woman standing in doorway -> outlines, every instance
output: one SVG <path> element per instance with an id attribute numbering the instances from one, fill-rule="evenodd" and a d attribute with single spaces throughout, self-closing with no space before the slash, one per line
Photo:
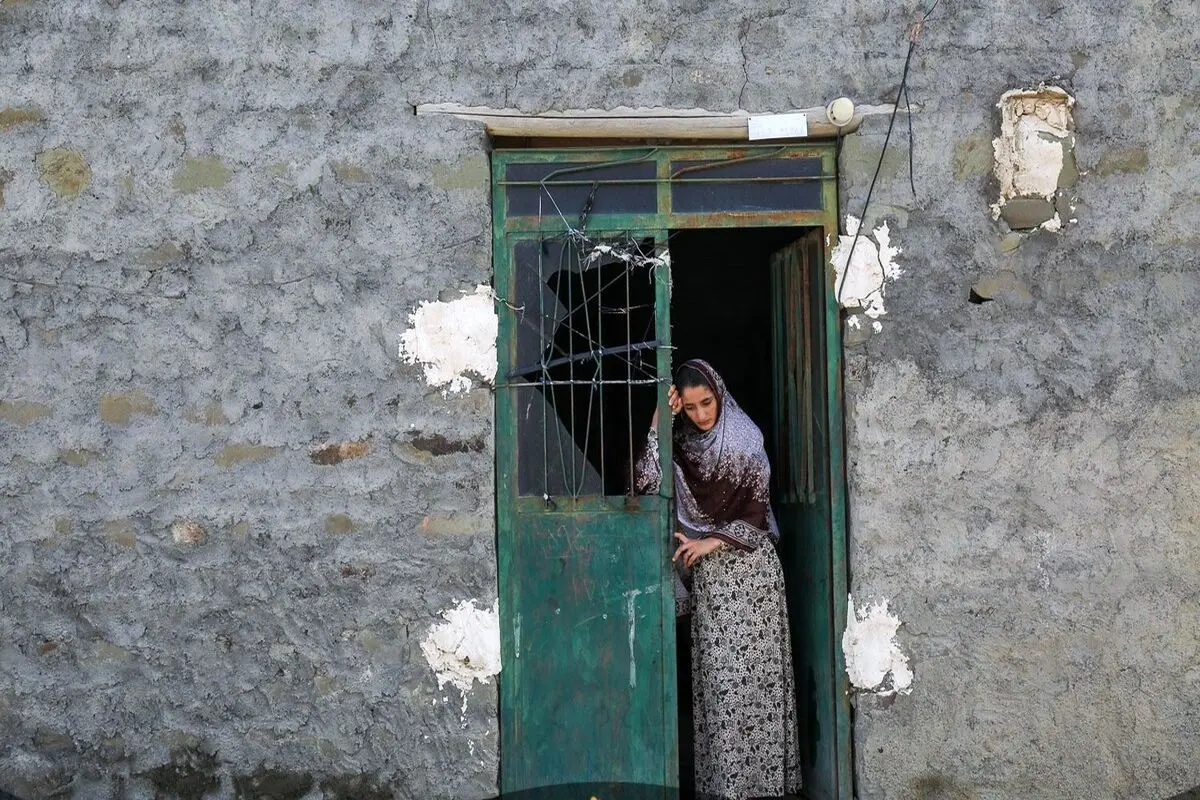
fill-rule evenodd
<path id="1" fill-rule="evenodd" d="M 692 677 L 697 796 L 737 800 L 759 796 L 777 796 L 797 792 L 800 784 L 798 735 L 789 632 L 782 571 L 775 549 L 779 533 L 769 503 L 770 468 L 761 431 L 730 396 L 720 375 L 704 360 L 690 360 L 680 367 L 668 398 L 675 421 L 673 470 L 678 524 L 676 559 L 692 570 Z M 662 482 L 655 413 L 647 445 L 635 469 L 638 492 L 655 493 Z"/>

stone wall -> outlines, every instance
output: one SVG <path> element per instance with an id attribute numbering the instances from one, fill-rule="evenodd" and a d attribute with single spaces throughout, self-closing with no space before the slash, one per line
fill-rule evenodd
<path id="1" fill-rule="evenodd" d="M 490 390 L 443 391 L 397 352 L 418 304 L 456 299 L 491 281 L 486 137 L 472 125 L 412 114 L 425 101 L 540 109 L 647 105 L 764 111 L 816 105 L 844 93 L 864 107 L 894 100 L 915 10 L 883 1 L 803 6 L 786 0 L 657 2 L 143 3 L 4 0 L 0 7 L 0 350 L 0 788 L 23 796 L 484 797 L 496 791 L 496 681 L 440 685 L 421 644 L 465 600 L 490 609 L 495 596 Z M 911 694 L 856 696 L 856 787 L 861 797 L 1165 797 L 1200 783 L 1197 391 L 1200 381 L 1188 311 L 1200 298 L 1195 83 L 1200 10 L 1189 0 L 1127 3 L 943 2 L 926 26 L 910 72 L 916 196 L 909 191 L 907 117 L 899 118 L 863 232 L 887 225 L 897 267 L 884 287 L 886 313 L 846 327 L 852 588 L 857 603 L 888 598 L 914 675 Z M 1079 179 L 1064 189 L 1062 229 L 1014 233 L 990 209 L 1001 198 L 992 160 L 1002 94 L 1048 83 L 1073 96 L 1073 153 Z M 888 121 L 875 113 L 842 149 L 843 213 L 860 215 Z"/>
<path id="2" fill-rule="evenodd" d="M 428 36 L 400 9 L 274 7 L 270 4 L 29 3 L 0 7 L 0 167 L 7 177 L 0 215 L 0 365 L 0 558 L 7 570 L 0 587 L 0 787 L 32 799 L 66 785 L 78 797 L 300 796 L 313 789 L 332 797 L 483 797 L 495 792 L 496 686 L 476 683 L 468 704 L 452 684 L 440 689 L 419 645 L 444 611 L 471 597 L 490 607 L 495 596 L 490 392 L 479 388 L 445 398 L 398 356 L 399 339 L 415 304 L 490 281 L 486 145 L 479 131 L 432 126 L 412 116 L 409 77 L 428 69 L 426 59 L 405 54 Z"/>
<path id="3" fill-rule="evenodd" d="M 867 228 L 888 222 L 904 274 L 888 281 L 881 329 L 847 326 L 847 381 L 852 591 L 856 604 L 885 598 L 902 624 L 897 637 L 914 675 L 911 695 L 855 697 L 856 790 L 861 798 L 1082 797 L 1167 798 L 1200 784 L 1200 599 L 1195 590 L 1200 573 L 1199 363 L 1186 355 L 1193 347 L 1187 309 L 1200 299 L 1200 206 L 1193 186 L 1200 172 L 1196 131 L 1194 5 L 1079 3 L 1056 7 L 1010 2 L 945 6 L 929 22 L 913 63 L 915 198 L 909 185 L 906 120 L 896 123 L 901 144 L 885 158 Z M 996 104 L 1009 91 L 1044 84 L 1063 88 L 1074 100 L 1067 153 L 1045 164 L 1025 141 L 1025 177 L 1043 177 L 1062 224 L 1015 232 L 993 208 L 1003 197 L 993 158 L 1008 149 Z M 847 142 L 842 163 L 844 211 L 859 215 L 885 129 L 879 122 Z M 1035 144 L 1059 150 L 1065 140 L 1039 129 Z"/>

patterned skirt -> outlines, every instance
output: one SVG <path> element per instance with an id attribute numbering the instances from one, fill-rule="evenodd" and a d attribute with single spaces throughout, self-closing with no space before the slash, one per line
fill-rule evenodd
<path id="1" fill-rule="evenodd" d="M 797 718 L 789 630 L 781 565 L 773 545 L 764 537 L 756 550 L 748 552 L 723 548 L 700 559 L 692 569 L 692 677 L 697 797 L 714 800 L 743 800 L 750 797 L 776 797 L 800 791 L 800 776 Z"/>

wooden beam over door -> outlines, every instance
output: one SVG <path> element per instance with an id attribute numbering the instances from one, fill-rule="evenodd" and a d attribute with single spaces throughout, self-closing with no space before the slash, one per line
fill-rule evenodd
<path id="1" fill-rule="evenodd" d="M 499 109 L 446 103 L 417 105 L 415 111 L 417 116 L 451 116 L 485 125 L 488 133 L 497 137 L 532 137 L 605 139 L 660 139 L 749 141 L 748 118 L 772 115 L 753 115 L 746 111 L 718 112 L 701 109 L 623 108 L 608 110 L 584 110 L 550 111 L 532 114 L 513 109 Z M 847 125 L 839 127 L 827 121 L 825 108 L 819 107 L 785 113 L 806 113 L 808 120 L 808 138 L 830 138 L 856 131 L 863 117 L 856 113 Z"/>

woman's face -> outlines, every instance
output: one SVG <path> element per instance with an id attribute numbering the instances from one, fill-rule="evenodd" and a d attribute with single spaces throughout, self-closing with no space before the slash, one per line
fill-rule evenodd
<path id="1" fill-rule="evenodd" d="M 707 386 L 685 387 L 680 393 L 684 411 L 693 424 L 701 431 L 707 432 L 716 424 L 719 409 L 717 399 L 711 390 Z"/>

